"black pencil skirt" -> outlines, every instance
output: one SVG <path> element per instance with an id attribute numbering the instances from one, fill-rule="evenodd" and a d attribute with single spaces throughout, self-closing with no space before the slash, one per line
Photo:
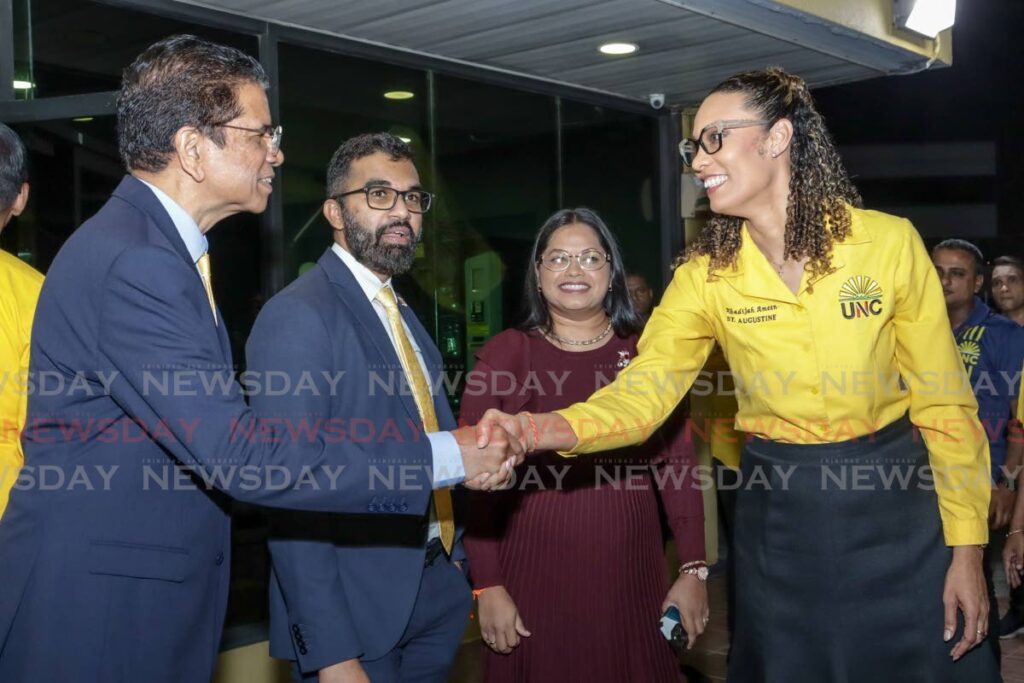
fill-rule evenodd
<path id="1" fill-rule="evenodd" d="M 869 437 L 832 444 L 793 445 L 755 439 L 744 448 L 741 465 L 742 485 L 737 492 L 735 543 L 736 602 L 735 629 L 727 679 L 732 683 L 987 683 L 1000 680 L 998 660 L 988 641 L 954 663 L 948 654 L 963 632 L 962 614 L 953 641 L 943 642 L 944 613 L 942 595 L 952 552 L 945 544 L 926 446 L 905 417 Z"/>

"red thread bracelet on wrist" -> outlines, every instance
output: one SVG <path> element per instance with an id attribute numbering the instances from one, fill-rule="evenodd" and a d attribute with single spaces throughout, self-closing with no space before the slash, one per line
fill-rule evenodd
<path id="1" fill-rule="evenodd" d="M 530 424 L 532 434 L 534 442 L 534 448 L 538 447 L 540 440 L 540 436 L 538 427 L 533 416 L 530 412 L 525 412 L 525 416 L 526 415 Z"/>

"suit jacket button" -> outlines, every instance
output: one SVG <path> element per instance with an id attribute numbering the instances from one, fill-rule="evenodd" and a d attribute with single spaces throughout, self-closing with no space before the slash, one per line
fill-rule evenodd
<path id="1" fill-rule="evenodd" d="M 300 626 L 297 624 L 293 624 L 292 629 L 293 633 L 298 634 L 300 633 Z"/>
<path id="2" fill-rule="evenodd" d="M 308 654 L 308 649 L 304 646 L 300 646 L 299 649 L 300 654 L 304 655 Z"/>
<path id="3" fill-rule="evenodd" d="M 223 552 L 218 552 L 215 557 L 214 559 L 215 565 L 220 566 L 224 561 L 224 556 Z"/>

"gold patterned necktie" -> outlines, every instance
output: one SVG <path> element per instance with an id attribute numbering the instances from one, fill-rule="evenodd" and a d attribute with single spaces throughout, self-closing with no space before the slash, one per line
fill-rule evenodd
<path id="1" fill-rule="evenodd" d="M 432 395 L 421 367 L 411 343 L 405 331 L 394 292 L 388 285 L 380 289 L 376 298 L 383 306 L 396 341 L 399 358 L 419 411 L 426 432 L 435 432 L 439 431 Z M 433 500 L 437 519 L 439 523 L 441 541 L 446 553 L 450 555 L 454 540 L 455 531 L 454 514 L 450 489 L 445 487 L 433 490 Z"/>
<path id="2" fill-rule="evenodd" d="M 209 301 L 215 324 L 218 325 L 218 323 L 215 301 L 212 288 L 212 281 L 210 265 L 210 260 L 208 252 L 202 255 L 197 262 L 197 266 Z"/>

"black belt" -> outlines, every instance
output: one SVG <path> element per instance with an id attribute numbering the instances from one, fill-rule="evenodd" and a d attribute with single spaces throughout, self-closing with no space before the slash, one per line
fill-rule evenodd
<path id="1" fill-rule="evenodd" d="M 430 567 L 435 561 L 444 551 L 440 538 L 433 538 L 427 543 L 424 563 L 424 567 Z"/>

